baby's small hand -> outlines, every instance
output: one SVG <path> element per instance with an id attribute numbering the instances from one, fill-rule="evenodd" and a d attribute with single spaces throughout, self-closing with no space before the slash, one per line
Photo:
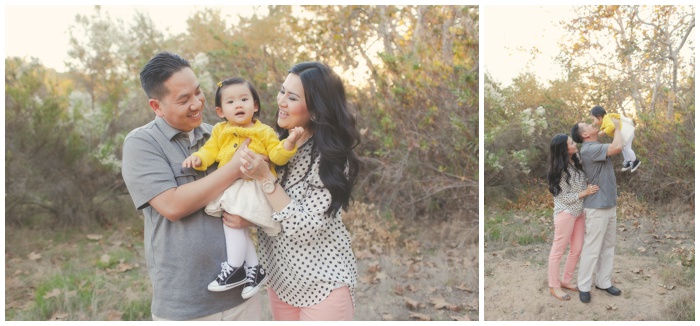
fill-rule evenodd
<path id="1" fill-rule="evenodd" d="M 183 161 L 182 166 L 182 167 L 189 168 L 193 168 L 201 166 L 202 162 L 200 158 L 195 155 L 191 155 Z"/>
<path id="2" fill-rule="evenodd" d="M 294 143 L 296 143 L 300 140 L 302 135 L 304 131 L 303 127 L 294 127 L 294 128 L 290 130 L 290 133 L 287 139 L 287 141 Z M 299 145 L 301 144 L 297 144 L 297 146 Z"/>

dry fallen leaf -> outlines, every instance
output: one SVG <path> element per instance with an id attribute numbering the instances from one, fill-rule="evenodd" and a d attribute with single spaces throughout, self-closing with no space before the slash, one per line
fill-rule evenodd
<path id="1" fill-rule="evenodd" d="M 374 245 L 370 248 L 370 250 L 371 252 L 378 255 L 382 255 L 383 254 L 383 250 L 380 246 Z"/>
<path id="2" fill-rule="evenodd" d="M 50 292 L 46 293 L 43 297 L 45 299 L 47 299 L 55 297 L 60 295 L 62 290 L 55 288 Z"/>
<path id="3" fill-rule="evenodd" d="M 374 262 L 369 266 L 368 271 L 370 273 L 375 273 L 382 270 L 382 269 L 379 263 L 378 262 Z"/>
<path id="4" fill-rule="evenodd" d="M 410 312 L 410 318 L 414 320 L 426 321 L 430 321 L 431 320 L 430 316 L 423 314 L 412 312 Z"/>
<path id="5" fill-rule="evenodd" d="M 434 305 L 437 310 L 443 309 L 447 309 L 453 311 L 458 311 L 461 309 L 457 306 L 451 304 L 441 297 L 434 297 L 430 299 L 432 304 Z"/>
<path id="6" fill-rule="evenodd" d="M 382 320 L 387 321 L 393 321 L 394 319 L 394 317 L 390 314 L 383 314 L 382 316 Z"/>
<path id="7" fill-rule="evenodd" d="M 450 316 L 450 318 L 454 321 L 471 321 L 471 319 L 466 314 L 463 316 Z"/>
<path id="8" fill-rule="evenodd" d="M 122 318 L 123 314 L 124 313 L 112 310 L 108 312 L 107 319 L 109 321 L 118 321 L 122 320 Z"/>
<path id="9" fill-rule="evenodd" d="M 417 288 L 412 284 L 410 284 L 406 286 L 406 289 L 412 292 L 416 292 L 417 290 Z"/>
<path id="10" fill-rule="evenodd" d="M 641 253 L 642 253 L 646 252 L 646 248 L 642 247 L 640 247 L 636 249 Z"/>
<path id="11" fill-rule="evenodd" d="M 410 271 L 414 273 L 419 273 L 421 270 L 421 266 L 418 264 L 414 264 L 410 266 Z"/>
<path id="12" fill-rule="evenodd" d="M 13 302 L 6 303 L 6 312 L 7 310 L 16 309 L 21 309 L 23 305 L 21 302 L 17 301 L 11 301 Z"/>
<path id="13" fill-rule="evenodd" d="M 417 301 L 407 297 L 404 297 L 406 307 L 412 310 L 416 310 L 416 309 L 420 308 L 420 303 Z"/>
<path id="14" fill-rule="evenodd" d="M 456 287 L 457 289 L 471 293 L 475 291 L 474 290 L 470 288 L 467 287 L 465 283 L 461 283 L 460 285 Z"/>
<path id="15" fill-rule="evenodd" d="M 467 308 L 471 310 L 478 310 L 479 308 L 479 302 L 478 298 L 474 298 L 471 303 L 467 305 Z"/>
<path id="16" fill-rule="evenodd" d="M 56 312 L 48 319 L 51 321 L 62 320 L 66 320 L 68 317 L 68 313 Z"/>
<path id="17" fill-rule="evenodd" d="M 33 251 L 28 255 L 28 259 L 35 261 L 41 259 L 42 255 Z"/>
<path id="18" fill-rule="evenodd" d="M 103 236 L 100 234 L 87 234 L 87 238 L 94 241 L 101 240 Z"/>
<path id="19" fill-rule="evenodd" d="M 360 278 L 360 282 L 362 283 L 369 284 L 376 284 L 378 281 L 375 274 L 368 274 Z"/>
<path id="20" fill-rule="evenodd" d="M 373 254 L 366 250 L 361 250 L 363 251 L 358 251 L 355 256 L 357 260 L 364 259 L 374 259 L 375 257 Z"/>
<path id="21" fill-rule="evenodd" d="M 435 308 L 439 310 L 440 309 L 447 308 L 450 304 L 447 302 L 446 302 L 444 298 L 440 297 L 432 297 L 434 298 L 430 298 L 431 303 L 433 304 Z"/>
<path id="22" fill-rule="evenodd" d="M 125 272 L 130 270 L 134 268 L 129 264 L 127 263 L 121 263 L 116 266 L 116 271 L 121 272 Z"/>
<path id="23" fill-rule="evenodd" d="M 108 264 L 110 261 L 111 257 L 109 255 L 105 254 L 103 254 L 100 259 L 101 262 L 105 264 Z"/>
<path id="24" fill-rule="evenodd" d="M 397 295 L 402 296 L 404 295 L 404 289 L 399 285 L 395 285 L 393 289 L 393 293 Z"/>
<path id="25" fill-rule="evenodd" d="M 608 304 L 607 306 L 606 304 L 606 309 L 609 310 L 617 310 L 617 306 L 614 304 Z"/>

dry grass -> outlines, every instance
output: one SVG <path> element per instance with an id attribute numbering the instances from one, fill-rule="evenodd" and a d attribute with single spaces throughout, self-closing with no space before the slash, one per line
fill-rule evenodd
<path id="1" fill-rule="evenodd" d="M 150 305 L 151 289 L 144 260 L 142 222 L 135 214 L 106 229 L 88 231 L 71 229 L 57 230 L 12 228 L 6 230 L 5 309 L 6 320 L 150 320 Z M 371 205 L 357 203 L 343 216 L 353 237 L 353 247 L 358 260 L 358 288 L 356 292 L 356 320 L 397 320 L 428 319 L 433 320 L 478 319 L 478 222 L 475 218 L 455 216 L 444 222 L 415 221 L 407 225 L 400 223 L 391 212 L 381 213 Z M 271 320 L 265 291 L 260 291 L 264 320 Z"/>

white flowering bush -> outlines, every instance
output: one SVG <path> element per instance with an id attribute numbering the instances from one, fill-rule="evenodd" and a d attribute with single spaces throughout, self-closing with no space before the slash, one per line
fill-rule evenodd
<path id="1" fill-rule="evenodd" d="M 544 106 L 540 105 L 523 108 L 508 88 L 503 89 L 499 84 L 487 78 L 484 84 L 484 163 L 485 183 L 492 186 L 509 184 L 525 178 L 538 177 L 542 170 L 543 159 L 547 154 L 542 144 L 549 132 L 548 130 L 547 112 Z"/>
<path id="2" fill-rule="evenodd" d="M 214 79 L 208 69 L 210 62 L 210 58 L 206 53 L 200 52 L 195 57 L 190 63 L 193 70 L 197 72 L 197 77 L 200 83 L 200 87 L 205 93 L 206 97 L 213 96 L 215 90 L 215 86 L 218 81 L 214 81 Z"/>
<path id="3" fill-rule="evenodd" d="M 493 84 L 490 82 L 484 83 L 484 97 L 485 101 L 489 103 L 490 106 L 495 107 L 505 107 L 505 97 L 501 93 L 497 91 Z"/>
<path id="4" fill-rule="evenodd" d="M 530 149 L 526 149 L 515 151 L 511 154 L 514 161 L 517 162 L 522 172 L 529 175 L 530 171 L 529 165 Z"/>
<path id="5" fill-rule="evenodd" d="M 499 162 L 498 156 L 491 152 L 487 150 L 485 150 L 484 157 L 484 163 L 486 168 L 494 170 L 497 172 L 503 169 L 503 165 Z"/>

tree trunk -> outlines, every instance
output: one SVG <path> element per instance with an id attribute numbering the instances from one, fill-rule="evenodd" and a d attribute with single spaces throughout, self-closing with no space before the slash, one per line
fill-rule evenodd
<path id="1" fill-rule="evenodd" d="M 420 45 L 420 41 L 422 32 L 422 28 L 424 16 L 427 6 L 417 6 L 417 17 L 412 39 L 413 39 L 413 45 L 412 54 L 415 58 L 418 48 Z"/>
<path id="2" fill-rule="evenodd" d="M 393 50 L 392 43 L 391 30 L 392 30 L 390 25 L 392 20 L 387 17 L 387 6 L 379 6 L 379 13 L 380 19 L 378 31 L 380 37 L 383 41 L 384 47 L 387 55 L 392 56 L 394 55 Z"/>
<path id="3" fill-rule="evenodd" d="M 451 66 L 453 61 L 452 59 L 453 37 L 450 27 L 452 27 L 454 23 L 457 9 L 456 7 L 446 7 L 448 8 L 446 13 L 447 17 L 443 23 L 442 30 L 442 52 L 443 60 L 447 65 Z"/>

